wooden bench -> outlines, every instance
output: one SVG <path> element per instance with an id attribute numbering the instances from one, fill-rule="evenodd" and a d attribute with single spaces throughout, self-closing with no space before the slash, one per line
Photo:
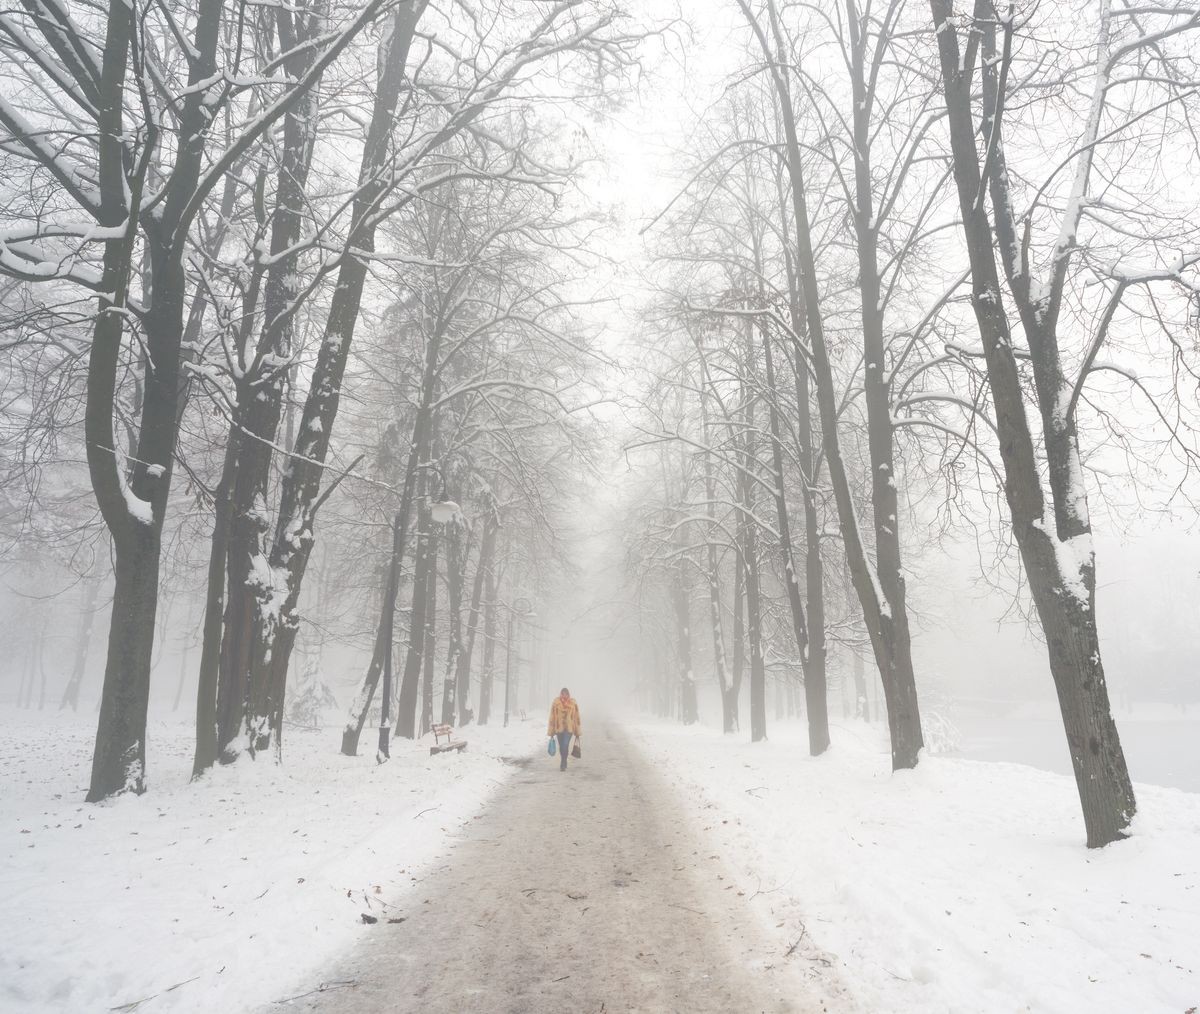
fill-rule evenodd
<path id="1" fill-rule="evenodd" d="M 435 745 L 430 747 L 430 756 L 452 750 L 460 752 L 467 748 L 467 740 L 460 740 L 456 741 L 452 739 L 452 726 L 445 724 L 436 724 L 431 727 L 435 737 Z M 443 736 L 446 740 L 445 744 L 440 742 Z"/>

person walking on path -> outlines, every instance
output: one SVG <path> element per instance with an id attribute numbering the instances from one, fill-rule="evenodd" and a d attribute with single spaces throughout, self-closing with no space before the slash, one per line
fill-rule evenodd
<path id="1" fill-rule="evenodd" d="M 548 737 L 557 738 L 561 772 L 567 769 L 567 758 L 572 736 L 578 740 L 581 733 L 580 713 L 577 703 L 571 696 L 568 688 L 563 687 L 558 697 L 554 699 L 550 712 L 548 726 Z"/>

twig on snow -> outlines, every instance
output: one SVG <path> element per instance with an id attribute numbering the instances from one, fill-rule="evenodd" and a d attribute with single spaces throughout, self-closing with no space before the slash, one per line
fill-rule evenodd
<path id="1" fill-rule="evenodd" d="M 189 979 L 179 982 L 155 994 L 109 1008 L 113 1012 L 122 1012 L 122 1014 L 135 1011 L 143 1004 L 157 997 L 173 991 L 183 986 L 200 978 L 200 976 L 195 976 Z"/>
<path id="2" fill-rule="evenodd" d="M 274 1001 L 276 1005 L 288 1003 L 294 1000 L 303 998 L 311 995 L 318 994 L 338 989 L 357 986 L 357 980 L 338 980 L 322 983 L 314 989 L 301 994 Z"/>

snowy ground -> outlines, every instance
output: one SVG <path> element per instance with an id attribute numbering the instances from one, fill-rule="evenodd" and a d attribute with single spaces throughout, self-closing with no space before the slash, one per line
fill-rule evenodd
<path id="1" fill-rule="evenodd" d="M 812 958 L 811 946 L 786 946 L 759 924 L 747 892 L 734 891 L 728 870 L 686 816 L 681 801 L 621 732 L 590 713 L 582 758 L 560 773 L 557 759 L 541 754 L 499 791 L 484 812 L 463 829 L 453 850 L 404 901 L 404 923 L 382 926 L 342 960 L 293 986 L 294 1003 L 263 1009 L 259 1014 L 293 1011 L 314 1014 L 688 1014 L 851 1014 L 857 1010 L 830 969 Z"/>
<path id="2" fill-rule="evenodd" d="M 499 758 L 544 748 L 539 723 L 467 730 L 468 752 L 429 758 L 426 742 L 396 742 L 391 763 L 378 767 L 373 760 L 374 732 L 363 734 L 368 756 L 339 756 L 340 730 L 287 733 L 285 765 L 240 762 L 196 784 L 189 784 L 192 729 L 182 723 L 151 723 L 148 794 L 99 806 L 84 804 L 95 717 L 5 710 L 0 717 L 0 834 L 5 844 L 0 872 L 0 1011 L 42 1012 L 247 1010 L 286 996 L 286 987 L 385 924 L 391 903 L 417 881 L 453 835 L 516 769 Z M 362 923 L 362 912 L 380 917 L 376 926 Z"/>
<path id="3" fill-rule="evenodd" d="M 931 1014 L 942 1012 L 1176 1012 L 1200 1008 L 1200 795 L 1139 784 L 1139 814 L 1132 839 L 1099 851 L 1087 851 L 1073 783 L 1069 778 L 1016 765 L 926 756 L 916 771 L 893 775 L 879 730 L 851 726 L 834 729 L 835 746 L 824 758 L 810 759 L 802 725 L 774 725 L 769 742 L 755 745 L 708 729 L 652 724 L 638 727 L 634 740 L 686 799 L 700 829 L 740 878 L 739 889 L 753 897 L 764 925 L 789 935 L 800 922 L 866 1010 Z"/>

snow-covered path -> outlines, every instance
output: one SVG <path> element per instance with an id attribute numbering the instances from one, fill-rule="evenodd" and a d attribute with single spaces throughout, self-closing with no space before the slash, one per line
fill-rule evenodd
<path id="1" fill-rule="evenodd" d="M 611 728 L 593 726 L 582 759 L 563 775 L 555 758 L 535 757 L 497 796 L 454 845 L 443 866 L 425 879 L 403 908 L 404 923 L 377 923 L 365 945 L 294 993 L 321 990 L 271 1008 L 337 1014 L 405 1011 L 442 1012 L 657 1012 L 846 1011 L 854 1008 L 833 978 L 813 978 L 812 964 L 784 954 L 760 929 L 711 848 L 706 850 L 666 784 L 624 737 Z"/>

